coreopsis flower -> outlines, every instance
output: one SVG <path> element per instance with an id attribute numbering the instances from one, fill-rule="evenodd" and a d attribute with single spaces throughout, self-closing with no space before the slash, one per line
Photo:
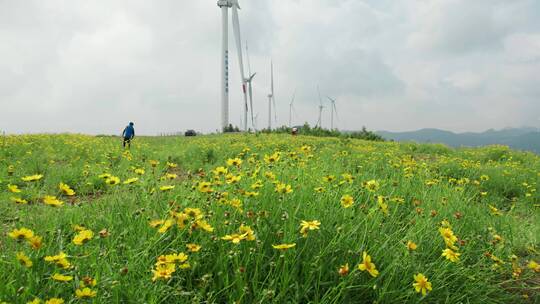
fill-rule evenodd
<path id="1" fill-rule="evenodd" d="M 539 264 L 533 260 L 532 260 L 528 263 L 527 267 L 535 272 L 540 272 L 540 264 Z"/>
<path id="2" fill-rule="evenodd" d="M 228 169 L 225 167 L 221 166 L 216 168 L 211 172 L 216 176 L 226 175 L 228 173 Z"/>
<path id="3" fill-rule="evenodd" d="M 43 175 L 41 174 L 36 174 L 34 175 L 26 176 L 21 178 L 22 180 L 23 181 L 28 182 L 32 182 L 41 180 L 43 177 Z"/>
<path id="4" fill-rule="evenodd" d="M 30 259 L 26 254 L 22 252 L 18 252 L 16 255 L 16 260 L 19 261 L 20 264 L 28 268 L 32 267 L 33 263 Z"/>
<path id="5" fill-rule="evenodd" d="M 37 298 L 35 298 L 31 301 L 27 302 L 27 304 L 40 304 L 42 303 L 41 299 Z"/>
<path id="6" fill-rule="evenodd" d="M 309 221 L 302 220 L 300 226 L 300 233 L 301 233 L 303 237 L 307 237 L 308 233 L 308 231 L 314 230 L 318 230 L 320 229 L 319 227 L 321 223 L 317 220 Z"/>
<path id="7" fill-rule="evenodd" d="M 57 266 L 63 268 L 63 269 L 67 269 L 71 267 L 71 265 L 69 261 L 67 260 L 67 256 L 64 252 L 60 252 L 59 254 L 52 256 L 48 256 L 44 257 L 44 259 L 46 262 L 53 263 Z"/>
<path id="8" fill-rule="evenodd" d="M 413 251 L 417 249 L 417 244 L 409 240 L 408 242 L 407 240 L 407 245 L 406 245 L 408 250 L 411 251 Z"/>
<path id="9" fill-rule="evenodd" d="M 107 179 L 113 176 L 109 173 L 104 173 L 98 176 L 100 178 Z"/>
<path id="10" fill-rule="evenodd" d="M 156 165 L 159 165 L 159 161 L 155 160 L 149 160 L 149 164 L 152 165 L 150 166 L 154 168 L 158 166 Z"/>
<path id="11" fill-rule="evenodd" d="M 275 192 L 283 194 L 287 194 L 293 192 L 291 185 L 283 183 L 277 183 L 275 187 Z"/>
<path id="12" fill-rule="evenodd" d="M 203 212 L 198 208 L 192 208 L 186 207 L 183 212 L 190 217 L 194 219 L 199 219 L 203 217 Z"/>
<path id="13" fill-rule="evenodd" d="M 63 183 L 60 183 L 58 187 L 59 187 L 59 190 L 63 192 L 66 196 L 74 196 L 76 194 L 74 190 L 68 185 Z"/>
<path id="14" fill-rule="evenodd" d="M 59 298 L 52 298 L 45 301 L 45 304 L 63 304 L 65 303 L 63 299 Z"/>
<path id="15" fill-rule="evenodd" d="M 176 168 L 179 166 L 175 163 L 167 162 L 166 164 L 167 168 L 171 169 L 172 168 Z"/>
<path id="16" fill-rule="evenodd" d="M 37 250 L 37 249 L 41 248 L 42 244 L 42 237 L 35 235 L 34 236 L 28 239 L 27 238 L 27 242 L 31 245 L 32 248 Z"/>
<path id="17" fill-rule="evenodd" d="M 365 182 L 364 187 L 370 192 L 376 192 L 380 187 L 380 185 L 378 181 L 374 180 L 370 180 L 370 181 Z"/>
<path id="18" fill-rule="evenodd" d="M 363 253 L 363 261 L 358 265 L 358 269 L 361 271 L 367 271 L 371 276 L 376 277 L 378 276 L 379 272 L 376 268 L 376 265 L 373 263 L 370 254 L 369 256 L 365 250 Z"/>
<path id="19" fill-rule="evenodd" d="M 193 225 L 193 227 L 194 229 L 199 228 L 207 232 L 211 232 L 210 233 L 214 231 L 214 228 L 204 220 L 200 220 L 200 218 L 198 221 L 197 219 Z"/>
<path id="20" fill-rule="evenodd" d="M 354 180 L 354 178 L 351 174 L 347 173 L 346 173 L 342 174 L 342 176 L 343 180 L 347 183 L 352 184 Z"/>
<path id="21" fill-rule="evenodd" d="M 143 175 L 145 174 L 145 170 L 141 168 L 136 168 L 134 171 L 134 173 L 139 175 Z"/>
<path id="22" fill-rule="evenodd" d="M 378 195 L 380 196 L 377 196 L 377 203 L 379 207 L 379 208 L 383 213 L 386 216 L 388 216 L 388 204 L 385 203 L 385 198 L 386 197 Z"/>
<path id="23" fill-rule="evenodd" d="M 201 246 L 196 244 L 190 243 L 186 245 L 186 248 L 191 252 L 198 252 L 201 248 Z"/>
<path id="24" fill-rule="evenodd" d="M 47 205 L 54 207 L 56 207 L 60 206 L 64 204 L 64 202 L 56 198 L 56 196 L 51 196 L 47 195 L 43 197 L 43 202 Z"/>
<path id="25" fill-rule="evenodd" d="M 228 159 L 227 161 L 227 165 L 230 166 L 234 166 L 239 167 L 242 163 L 243 161 L 239 158 L 236 158 L 232 159 Z"/>
<path id="26" fill-rule="evenodd" d="M 97 285 L 97 280 L 94 278 L 88 277 L 90 276 L 86 276 L 82 278 L 82 279 L 79 283 L 80 286 L 83 287 L 93 287 Z"/>
<path id="27" fill-rule="evenodd" d="M 221 239 L 226 241 L 230 241 L 234 244 L 238 244 L 247 237 L 247 233 L 243 233 L 245 234 L 232 234 L 223 236 Z"/>
<path id="28" fill-rule="evenodd" d="M 95 297 L 97 294 L 97 292 L 87 287 L 85 287 L 81 289 L 77 289 L 75 292 L 77 298 L 82 299 L 86 299 Z"/>
<path id="29" fill-rule="evenodd" d="M 177 174 L 171 173 L 166 173 L 164 176 L 165 179 L 173 180 L 177 178 L 178 176 Z"/>
<path id="30" fill-rule="evenodd" d="M 82 245 L 93 238 L 94 234 L 93 231 L 87 229 L 80 231 L 73 239 L 73 244 L 78 245 Z"/>
<path id="31" fill-rule="evenodd" d="M 333 175 L 327 175 L 322 178 L 323 182 L 328 182 L 328 183 L 332 182 L 337 178 Z"/>
<path id="32" fill-rule="evenodd" d="M 241 224 L 241 225 L 239 228 L 239 232 L 246 235 L 245 239 L 249 241 L 253 241 L 256 240 L 255 234 L 251 227 L 243 224 Z"/>
<path id="33" fill-rule="evenodd" d="M 230 173 L 228 174 L 227 174 L 225 179 L 226 183 L 230 184 L 234 184 L 239 182 L 241 180 L 242 176 L 240 175 L 235 175 Z"/>
<path id="34" fill-rule="evenodd" d="M 413 277 L 415 281 L 413 284 L 414 289 L 419 293 L 421 292 L 424 297 L 427 293 L 427 292 L 432 290 L 432 286 L 431 282 L 429 282 L 427 277 L 426 277 L 421 273 L 419 273 L 413 276 Z"/>
<path id="35" fill-rule="evenodd" d="M 167 185 L 165 186 L 161 186 L 159 189 L 164 192 L 167 191 L 169 191 L 175 188 L 175 186 L 173 185 Z"/>
<path id="36" fill-rule="evenodd" d="M 350 195 L 343 195 L 340 200 L 341 206 L 344 208 L 349 208 L 353 206 L 354 204 L 354 200 L 352 196 Z"/>
<path id="37" fill-rule="evenodd" d="M 159 279 L 164 280 L 170 279 L 172 275 L 176 270 L 176 265 L 173 263 L 163 263 L 165 264 L 160 264 L 156 266 L 156 269 L 152 270 L 153 276 L 152 281 L 155 281 Z"/>
<path id="38" fill-rule="evenodd" d="M 487 181 L 491 178 L 487 175 L 481 175 L 480 180 L 483 181 Z"/>
<path id="39" fill-rule="evenodd" d="M 26 239 L 27 240 L 33 237 L 34 236 L 34 232 L 32 230 L 22 227 L 24 228 L 16 229 L 12 230 L 8 235 L 10 237 L 17 240 L 22 240 Z"/>
<path id="40" fill-rule="evenodd" d="M 23 191 L 19 189 L 17 185 L 14 185 L 8 184 L 7 187 L 10 192 L 15 193 L 20 193 Z"/>
<path id="41" fill-rule="evenodd" d="M 264 161 L 268 164 L 274 164 L 278 162 L 280 158 L 280 154 L 281 153 L 277 152 L 270 155 L 265 155 L 264 157 Z"/>
<path id="42" fill-rule="evenodd" d="M 314 190 L 316 193 L 320 193 L 325 192 L 325 189 L 322 187 L 318 187 L 314 188 Z"/>
<path id="43" fill-rule="evenodd" d="M 158 230 L 158 232 L 163 234 L 164 233 L 168 231 L 172 226 L 172 225 L 176 222 L 171 219 L 164 220 L 161 226 Z"/>
<path id="44" fill-rule="evenodd" d="M 452 228 L 448 228 L 440 227 L 439 230 L 440 233 L 443 238 L 445 243 L 448 248 L 452 249 L 457 250 L 457 247 L 455 245 L 456 240 L 457 242 L 457 237 L 456 237 L 451 229 Z"/>
<path id="45" fill-rule="evenodd" d="M 285 243 L 285 244 L 272 245 L 273 248 L 279 250 L 284 250 L 282 251 L 295 247 L 296 245 L 296 243 L 292 243 L 288 244 Z"/>
<path id="46" fill-rule="evenodd" d="M 276 179 L 276 175 L 272 172 L 268 171 L 269 172 L 265 172 L 264 176 L 269 179 L 271 180 L 275 180 Z"/>
<path id="47" fill-rule="evenodd" d="M 211 183 L 207 182 L 200 182 L 197 188 L 198 188 L 198 191 L 204 193 L 208 193 L 213 192 L 213 189 L 211 187 Z"/>
<path id="48" fill-rule="evenodd" d="M 126 185 L 127 185 L 135 183 L 140 179 L 137 178 L 130 178 L 126 180 L 122 183 Z"/>
<path id="49" fill-rule="evenodd" d="M 497 208 L 495 206 L 489 205 L 490 210 L 492 215 L 501 216 L 502 214 L 502 212 Z"/>
<path id="50" fill-rule="evenodd" d="M 28 204 L 28 201 L 22 198 L 18 197 L 10 197 L 10 200 L 15 203 L 18 204 L 22 205 L 24 204 Z"/>
<path id="51" fill-rule="evenodd" d="M 263 184 L 261 180 L 258 180 L 250 186 L 252 190 L 253 189 L 256 190 L 262 188 Z"/>
<path id="52" fill-rule="evenodd" d="M 73 280 L 73 278 L 72 276 L 68 276 L 56 273 L 54 273 L 51 277 L 53 280 L 61 282 L 68 282 Z"/>
<path id="53" fill-rule="evenodd" d="M 120 183 L 120 178 L 115 176 L 111 176 L 109 177 L 105 180 L 105 182 L 106 184 L 111 185 L 116 185 Z"/>
<path id="54" fill-rule="evenodd" d="M 349 265 L 347 262 L 345 265 L 341 265 L 338 271 L 338 273 L 340 276 L 344 276 L 348 275 L 349 271 Z"/>
<path id="55" fill-rule="evenodd" d="M 459 259 L 459 257 L 461 254 L 449 248 L 445 248 L 447 249 L 444 249 L 441 255 L 441 256 L 445 256 L 444 257 L 452 262 L 457 262 Z"/>

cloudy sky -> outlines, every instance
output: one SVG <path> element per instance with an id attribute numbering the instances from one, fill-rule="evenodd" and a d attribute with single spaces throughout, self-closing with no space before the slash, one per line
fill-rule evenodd
<path id="1" fill-rule="evenodd" d="M 458 131 L 480 131 L 490 128 L 529 126 L 540 127 L 540 0 L 241 0 L 240 18 L 243 40 L 248 41 L 252 71 L 257 73 L 254 82 L 255 110 L 260 128 L 267 124 L 267 99 L 270 82 L 270 59 L 274 60 L 278 124 L 288 123 L 288 105 L 296 89 L 294 122 L 315 124 L 318 113 L 317 84 L 322 94 L 337 98 L 339 119 L 337 125 L 343 129 L 356 129 L 364 125 L 373 130 L 409 130 L 427 127 L 435 127 Z M 216 130 L 220 124 L 220 77 L 221 16 L 215 0 L 124 0 L 46 0 L 0 0 L 0 129 L 9 133 L 48 132 L 119 133 L 128 121 L 135 121 L 138 133 L 149 135 L 191 128 L 206 132 Z M 235 47 L 231 36 L 231 78 L 230 115 L 232 124 L 240 124 L 241 114 L 241 87 Z M 328 106 L 323 113 L 323 126 L 329 126 L 330 112 Z"/>

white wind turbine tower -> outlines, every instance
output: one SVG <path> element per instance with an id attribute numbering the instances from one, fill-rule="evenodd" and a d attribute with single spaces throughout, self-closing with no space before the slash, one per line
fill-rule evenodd
<path id="1" fill-rule="evenodd" d="M 274 92 L 274 86 L 273 67 L 273 63 L 271 60 L 271 91 L 268 95 L 268 129 L 271 130 L 271 125 L 272 125 L 271 121 L 272 113 L 272 103 L 274 107 L 274 112 L 275 120 L 277 123 L 277 118 L 275 101 Z"/>
<path id="2" fill-rule="evenodd" d="M 248 45 L 246 41 L 246 54 L 248 66 L 248 75 L 250 75 L 248 79 L 247 79 L 249 90 L 248 88 L 249 94 L 250 105 L 251 115 L 251 120 L 252 126 L 254 130 L 257 130 L 254 120 L 253 103 L 253 96 L 252 81 L 256 74 L 256 73 L 251 74 L 251 68 L 250 63 Z"/>
<path id="3" fill-rule="evenodd" d="M 316 126 L 319 126 L 317 127 L 322 128 L 322 112 L 324 108 L 322 101 L 322 99 L 320 93 L 319 86 L 317 86 L 318 95 L 320 103 L 319 108 L 319 112 L 318 121 Z"/>
<path id="4" fill-rule="evenodd" d="M 289 128 L 292 128 L 292 120 L 293 104 L 295 100 L 296 90 L 296 88 L 293 94 L 292 99 L 289 105 Z"/>
<path id="5" fill-rule="evenodd" d="M 232 21 L 239 62 L 240 74 L 242 81 L 242 86 L 245 106 L 244 109 L 244 129 L 247 130 L 247 115 L 248 109 L 246 85 L 250 80 L 245 77 L 244 70 L 242 52 L 240 30 L 238 14 L 238 10 L 240 7 L 237 0 L 218 0 L 217 5 L 222 9 L 222 70 L 221 74 L 222 80 L 222 110 L 221 120 L 222 128 L 228 127 L 229 121 L 229 61 L 228 54 L 229 56 L 228 43 L 228 9 L 232 8 Z"/>
<path id="6" fill-rule="evenodd" d="M 331 130 L 334 130 L 334 111 L 337 119 L 338 117 L 336 104 L 336 100 L 327 96 L 331 103 Z"/>

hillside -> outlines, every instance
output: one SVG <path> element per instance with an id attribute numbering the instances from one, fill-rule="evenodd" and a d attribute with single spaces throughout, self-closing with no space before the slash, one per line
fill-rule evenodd
<path id="1" fill-rule="evenodd" d="M 512 148 L 521 150 L 532 151 L 536 153 L 540 153 L 540 131 L 535 128 L 511 128 L 500 130 L 489 130 L 479 133 L 470 132 L 464 133 L 457 133 L 436 129 L 423 129 L 415 131 L 405 132 L 399 132 L 377 131 L 376 133 L 387 139 L 398 141 L 413 141 L 421 143 L 442 143 L 454 147 L 467 146 L 471 147 L 491 145 L 506 145 Z"/>

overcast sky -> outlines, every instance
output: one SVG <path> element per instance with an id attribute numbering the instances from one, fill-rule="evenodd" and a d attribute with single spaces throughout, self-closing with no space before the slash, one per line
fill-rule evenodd
<path id="1" fill-rule="evenodd" d="M 540 0 L 241 0 L 240 23 L 244 42 L 248 40 L 252 72 L 257 72 L 254 82 L 254 102 L 260 128 L 267 125 L 267 99 L 270 83 L 270 59 L 274 60 L 278 124 L 288 124 L 288 105 L 296 88 L 294 123 L 316 123 L 318 114 L 317 84 L 322 94 L 336 98 L 339 117 L 336 125 L 343 129 L 357 129 L 365 125 L 372 130 L 409 130 L 427 127 L 442 128 L 455 131 L 480 131 L 490 128 L 529 126 L 540 127 Z M 64 0 L 0 0 L 0 129 L 9 133 L 48 132 L 119 133 L 128 121 L 134 121 L 138 134 L 153 134 L 194 129 L 207 132 L 218 129 L 220 124 L 220 79 L 221 13 L 214 0 L 125 0 Z M 242 104 L 239 71 L 232 34 L 230 40 L 231 75 L 230 116 L 232 124 L 240 124 Z M 329 127 L 330 112 L 327 103 L 323 115 L 323 126 Z"/>

